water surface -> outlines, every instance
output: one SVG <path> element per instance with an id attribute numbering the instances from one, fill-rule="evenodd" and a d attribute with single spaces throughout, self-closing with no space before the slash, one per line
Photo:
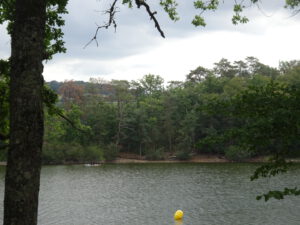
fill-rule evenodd
<path id="1" fill-rule="evenodd" d="M 255 200 L 255 196 L 271 189 L 280 189 L 286 186 L 300 186 L 299 170 L 294 170 L 285 176 L 251 182 L 248 178 L 258 165 L 252 164 L 123 164 L 119 165 L 109 164 L 98 167 L 70 166 L 47 166 L 42 168 L 39 216 L 39 225 L 46 225 L 130 225 L 174 225 L 173 214 L 178 209 L 182 209 L 185 213 L 183 225 L 299 225 L 300 221 L 300 197 L 287 197 L 284 201 L 272 200 L 267 202 Z M 1 201 L 3 201 L 4 172 L 3 167 L 0 171 L 0 181 Z M 2 221 L 3 207 L 0 217 Z"/>

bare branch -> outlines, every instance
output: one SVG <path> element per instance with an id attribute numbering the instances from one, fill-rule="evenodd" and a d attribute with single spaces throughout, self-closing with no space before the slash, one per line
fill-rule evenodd
<path id="1" fill-rule="evenodd" d="M 147 12 L 150 17 L 150 19 L 154 21 L 155 27 L 159 32 L 162 37 L 165 38 L 164 32 L 162 31 L 158 22 L 155 16 L 154 15 L 158 13 L 156 11 L 152 12 L 149 5 L 143 0 L 135 0 L 137 6 L 139 9 L 141 5 L 144 6 Z"/>
<path id="2" fill-rule="evenodd" d="M 107 29 L 111 26 L 113 26 L 116 32 L 117 24 L 115 20 L 115 15 L 118 11 L 117 10 L 116 4 L 118 0 L 114 0 L 113 3 L 108 10 L 104 11 L 104 14 L 108 14 L 109 16 L 109 18 L 106 24 L 100 26 L 96 24 L 97 28 L 93 37 L 83 48 L 85 48 L 89 45 L 94 41 L 96 42 L 97 47 L 99 46 L 97 38 L 98 38 L 98 34 L 99 30 L 103 28 Z M 140 6 L 144 6 L 147 12 L 150 17 L 150 20 L 153 20 L 155 25 L 155 27 L 159 32 L 162 37 L 165 38 L 164 32 L 162 30 L 155 16 L 157 13 L 156 11 L 152 12 L 149 5 L 144 1 L 146 0 L 135 0 L 135 2 L 138 8 L 140 8 Z"/>
<path id="3" fill-rule="evenodd" d="M 97 48 L 99 45 L 97 39 L 99 30 L 103 28 L 107 29 L 111 26 L 113 25 L 113 26 L 116 31 L 117 25 L 117 24 L 115 20 L 115 15 L 118 11 L 117 10 L 116 4 L 118 0 L 114 0 L 114 1 L 110 8 L 104 12 L 104 14 L 108 14 L 109 16 L 108 22 L 105 24 L 101 26 L 100 26 L 96 24 L 97 28 L 95 33 L 93 37 L 83 48 L 85 48 L 91 43 L 94 41 L 96 42 Z"/>
<path id="4" fill-rule="evenodd" d="M 56 112 L 56 114 L 65 120 L 74 128 L 79 131 L 84 133 L 88 133 L 88 132 L 77 127 L 74 123 L 74 122 L 64 115 L 62 115 L 64 114 L 60 112 Z"/>

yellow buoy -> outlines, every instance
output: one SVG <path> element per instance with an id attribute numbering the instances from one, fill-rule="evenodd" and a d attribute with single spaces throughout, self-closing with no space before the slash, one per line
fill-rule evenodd
<path id="1" fill-rule="evenodd" d="M 174 215 L 174 219 L 177 220 L 181 220 L 182 219 L 184 214 L 182 210 L 177 210 Z"/>

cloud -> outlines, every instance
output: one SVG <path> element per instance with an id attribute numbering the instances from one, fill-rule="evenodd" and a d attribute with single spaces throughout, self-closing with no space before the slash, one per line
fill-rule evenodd
<path id="1" fill-rule="evenodd" d="M 51 80 L 55 79 L 60 80 L 70 79 L 87 80 L 92 76 L 101 76 L 106 79 L 137 79 L 148 73 L 159 74 L 167 80 L 184 80 L 189 71 L 200 65 L 209 68 L 223 57 L 233 60 L 239 60 L 249 56 L 256 56 L 264 63 L 276 66 L 280 60 L 286 60 L 297 59 L 300 50 L 297 44 L 300 36 L 300 26 L 299 16 L 291 17 L 291 12 L 283 8 L 284 0 L 275 1 L 262 1 L 261 5 L 247 8 L 244 13 L 250 20 L 249 24 L 234 26 L 231 22 L 233 1 L 225 1 L 217 11 L 204 14 L 207 21 L 207 26 L 203 28 L 195 28 L 191 23 L 193 16 L 199 12 L 193 8 L 193 1 L 179 1 L 178 11 L 181 19 L 175 23 L 169 19 L 167 14 L 160 7 L 157 1 L 150 1 L 152 9 L 158 11 L 157 17 L 166 35 L 166 39 L 162 39 L 144 9 L 129 9 L 125 6 L 120 5 L 117 20 L 118 25 L 116 33 L 113 28 L 100 30 L 98 38 L 99 47 L 92 43 L 84 49 L 84 45 L 93 37 L 96 29 L 95 23 L 101 24 L 107 19 L 101 10 L 108 7 L 107 1 L 93 1 L 71 0 L 68 6 L 69 14 L 64 16 L 67 25 L 63 28 L 65 34 L 64 38 L 68 53 L 55 56 L 53 60 L 45 64 L 45 80 Z M 0 57 L 9 57 L 10 41 L 2 25 L 0 31 L 1 40 L 0 45 Z"/>
<path id="2" fill-rule="evenodd" d="M 237 31 L 216 31 L 202 32 L 187 38 L 172 38 L 158 44 L 149 51 L 131 55 L 121 58 L 102 60 L 96 60 L 92 59 L 84 60 L 79 60 L 68 69 L 65 70 L 65 74 L 69 74 L 69 77 L 75 76 L 85 80 L 92 76 L 98 77 L 100 76 L 106 79 L 138 79 L 148 73 L 157 74 L 163 76 L 167 81 L 172 80 L 184 80 L 189 71 L 200 65 L 208 68 L 212 68 L 214 63 L 218 61 L 223 57 L 227 58 L 232 61 L 243 59 L 248 56 L 253 56 L 257 57 L 264 63 L 274 66 L 278 65 L 279 60 L 288 60 L 297 59 L 300 48 L 296 43 L 299 38 L 300 24 L 296 22 L 289 21 L 277 22 L 278 25 L 268 26 L 262 34 L 250 34 Z M 77 68 L 75 73 L 72 68 Z"/>
<path id="3" fill-rule="evenodd" d="M 157 46 L 165 41 L 160 36 L 146 12 L 143 8 L 139 9 L 129 9 L 125 6 L 121 5 L 117 17 L 118 26 L 116 33 L 112 28 L 108 30 L 100 30 L 98 36 L 99 48 L 95 47 L 95 43 L 93 43 L 85 49 L 82 48 L 94 35 L 96 28 L 95 23 L 102 24 L 107 20 L 107 16 L 103 14 L 102 10 L 109 7 L 106 1 L 90 1 L 88 5 L 86 1 L 72 0 L 68 6 L 70 14 L 66 15 L 65 38 L 68 54 L 59 56 L 59 58 L 79 57 L 99 59 L 112 59 L 121 58 L 151 50 L 153 46 Z M 191 1 L 179 1 L 178 11 L 181 19 L 175 23 L 169 19 L 167 14 L 162 10 L 157 1 L 150 1 L 153 10 L 158 10 L 157 17 L 161 26 L 165 33 L 168 40 L 174 38 L 187 38 L 191 36 L 212 31 L 237 31 L 251 34 L 254 33 L 260 34 L 265 32 L 266 27 L 264 21 L 272 21 L 278 10 L 283 11 L 282 7 L 285 3 L 281 0 L 276 2 L 264 1 L 259 10 L 255 6 L 245 10 L 245 14 L 250 18 L 250 23 L 243 25 L 233 26 L 231 22 L 232 12 L 232 3 L 223 3 L 218 11 L 204 14 L 207 20 L 207 26 L 204 28 L 195 28 L 191 23 L 193 16 L 199 12 L 195 10 Z M 271 17 L 266 17 L 265 14 L 272 15 Z M 289 16 L 286 13 L 285 17 Z"/>

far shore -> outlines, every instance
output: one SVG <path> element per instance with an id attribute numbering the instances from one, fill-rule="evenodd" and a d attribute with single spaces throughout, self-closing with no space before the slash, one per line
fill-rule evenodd
<path id="1" fill-rule="evenodd" d="M 117 158 L 109 163 L 113 163 L 119 164 L 126 163 L 182 163 L 186 162 L 193 163 L 232 163 L 233 161 L 227 159 L 223 156 L 222 155 L 210 154 L 200 154 L 192 156 L 190 159 L 186 160 L 179 160 L 174 157 L 169 157 L 163 160 L 147 160 L 144 158 L 134 154 L 129 153 L 121 153 L 118 158 Z M 255 157 L 257 158 L 253 158 L 246 160 L 244 161 L 246 162 L 266 162 L 268 159 L 268 157 Z"/>
<path id="2" fill-rule="evenodd" d="M 129 153 L 120 153 L 118 157 L 114 160 L 110 161 L 90 162 L 91 163 L 85 162 L 68 162 L 62 163 L 44 164 L 47 165 L 75 165 L 86 164 L 90 165 L 105 164 L 123 164 L 130 163 L 134 164 L 157 163 L 236 163 L 236 161 L 234 161 L 227 159 L 223 156 L 222 155 L 210 154 L 200 154 L 192 156 L 190 159 L 186 160 L 179 160 L 175 158 L 177 157 L 169 157 L 163 160 L 148 160 L 143 157 L 138 156 L 140 155 Z M 262 163 L 270 161 L 268 156 L 260 156 L 258 157 L 251 158 L 241 161 L 244 163 Z M 300 163 L 300 158 L 295 158 L 291 159 L 286 160 L 290 162 Z M 0 161 L 0 166 L 6 166 L 6 162 L 2 161 L 1 163 Z"/>
<path id="3" fill-rule="evenodd" d="M 138 156 L 140 155 L 129 153 L 120 153 L 119 156 L 115 160 L 111 161 L 104 162 L 102 163 L 121 164 L 131 163 L 134 164 L 155 163 L 238 163 L 237 161 L 233 161 L 226 158 L 222 155 L 212 154 L 198 154 L 191 157 L 190 159 L 186 160 L 179 160 L 175 158 L 177 157 L 167 157 L 166 159 L 162 160 L 148 160 L 143 157 Z M 239 162 L 248 163 L 264 163 L 269 161 L 269 156 L 258 156 L 260 157 L 256 157 L 250 158 Z M 287 161 L 298 163 L 300 163 L 300 158 L 295 158 L 291 159 L 287 159 Z"/>

